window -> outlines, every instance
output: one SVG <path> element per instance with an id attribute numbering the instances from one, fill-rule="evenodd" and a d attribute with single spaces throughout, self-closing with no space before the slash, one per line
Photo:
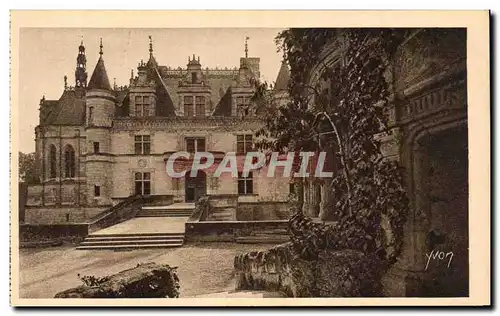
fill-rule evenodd
<path id="1" fill-rule="evenodd" d="M 64 155 L 65 159 L 65 177 L 68 178 L 74 178 L 75 176 L 75 152 L 72 146 L 68 145 L 65 149 Z"/>
<path id="2" fill-rule="evenodd" d="M 139 195 L 150 195 L 151 193 L 151 175 L 148 171 L 144 173 L 138 172 L 136 173 L 135 174 L 135 193 Z"/>
<path id="3" fill-rule="evenodd" d="M 94 153 L 99 153 L 100 151 L 100 146 L 99 142 L 93 142 L 93 149 Z"/>
<path id="4" fill-rule="evenodd" d="M 100 197 L 100 186 L 98 185 L 94 185 L 94 196 L 96 197 Z"/>
<path id="5" fill-rule="evenodd" d="M 289 192 L 290 194 L 294 194 L 296 193 L 295 190 L 295 185 L 294 183 L 290 183 L 289 186 Z"/>
<path id="6" fill-rule="evenodd" d="M 205 97 L 203 96 L 196 96 L 195 100 L 196 104 L 196 116 L 205 116 Z"/>
<path id="7" fill-rule="evenodd" d="M 238 172 L 238 194 L 253 194 L 253 176 L 252 172 L 249 172 L 248 176 L 244 178 L 242 172 Z"/>
<path id="8" fill-rule="evenodd" d="M 251 135 L 237 135 L 237 154 L 246 154 L 247 152 L 251 152 L 253 148 L 253 139 L 252 141 L 253 136 Z"/>
<path id="9" fill-rule="evenodd" d="M 192 82 L 193 84 L 197 83 L 197 74 L 196 72 L 192 72 L 191 75 Z"/>
<path id="10" fill-rule="evenodd" d="M 93 120 L 93 108 L 94 110 L 93 106 L 90 106 L 89 109 L 89 111 L 88 124 L 91 125 Z"/>
<path id="11" fill-rule="evenodd" d="M 193 105 L 193 96 L 185 96 L 184 99 L 184 116 L 194 116 Z"/>
<path id="12" fill-rule="evenodd" d="M 135 116 L 137 117 L 141 117 L 150 116 L 150 97 L 148 96 L 136 96 L 135 99 L 135 111 L 136 109 Z"/>
<path id="13" fill-rule="evenodd" d="M 136 135 L 134 139 L 135 143 L 135 154 L 140 155 L 146 155 L 150 154 L 151 150 L 151 143 L 150 136 L 148 135 Z"/>
<path id="14" fill-rule="evenodd" d="M 246 96 L 238 96 L 236 99 L 236 111 L 238 116 L 247 115 L 249 114 L 250 101 L 250 97 Z"/>
<path id="15" fill-rule="evenodd" d="M 205 143 L 205 138 L 186 138 L 186 151 L 189 152 L 193 153 L 194 152 L 203 152 L 206 150 Z"/>
<path id="16" fill-rule="evenodd" d="M 50 178 L 56 178 L 57 171 L 56 170 L 56 161 L 57 159 L 56 148 L 54 145 L 50 145 L 49 150 L 49 170 Z"/>

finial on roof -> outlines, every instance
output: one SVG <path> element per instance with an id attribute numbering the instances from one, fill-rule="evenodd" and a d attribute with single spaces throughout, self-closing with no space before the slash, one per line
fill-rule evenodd
<path id="1" fill-rule="evenodd" d="M 149 35 L 149 48 L 150 56 L 154 55 L 153 54 L 153 48 L 152 37 L 153 36 Z"/>
<path id="2" fill-rule="evenodd" d="M 245 58 L 248 58 L 248 40 L 251 38 L 247 36 L 246 35 L 245 42 Z"/>
<path id="3" fill-rule="evenodd" d="M 100 38 L 100 52 L 99 53 L 102 58 L 103 53 L 103 49 L 102 38 Z"/>
<path id="4" fill-rule="evenodd" d="M 116 78 L 116 77 L 113 78 L 114 80 L 113 88 L 116 90 L 117 89 Z"/>
<path id="5" fill-rule="evenodd" d="M 67 77 L 68 76 L 64 75 L 64 90 L 68 89 L 67 88 Z"/>
<path id="6" fill-rule="evenodd" d="M 133 69 L 131 69 L 131 79 L 133 79 L 134 75 Z"/>

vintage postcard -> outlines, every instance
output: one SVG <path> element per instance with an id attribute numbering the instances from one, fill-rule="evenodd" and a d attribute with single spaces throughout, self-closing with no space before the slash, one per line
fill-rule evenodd
<path id="1" fill-rule="evenodd" d="M 11 157 L 11 305 L 20 306 L 229 306 L 490 305 L 490 116 L 489 11 L 224 11 L 11 11 Z"/>

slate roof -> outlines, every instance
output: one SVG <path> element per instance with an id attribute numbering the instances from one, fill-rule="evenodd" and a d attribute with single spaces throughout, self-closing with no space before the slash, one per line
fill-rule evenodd
<path id="1" fill-rule="evenodd" d="M 88 85 L 89 90 L 90 89 L 98 89 L 107 90 L 111 91 L 112 90 L 104 64 L 104 60 L 100 57 L 97 63 Z"/>
<path id="2" fill-rule="evenodd" d="M 231 116 L 232 108 L 231 87 L 227 89 L 225 94 L 221 99 L 219 103 L 212 113 L 212 116 Z"/>
<path id="3" fill-rule="evenodd" d="M 82 125 L 85 123 L 86 107 L 84 99 L 77 97 L 74 90 L 65 90 L 59 100 L 46 100 L 42 106 L 42 111 L 48 107 L 45 117 L 41 118 L 40 125 Z"/>
<path id="4" fill-rule="evenodd" d="M 275 84 L 274 90 L 278 91 L 287 90 L 288 88 L 288 84 L 290 80 L 290 71 L 287 64 L 283 61 L 280 68 Z"/>

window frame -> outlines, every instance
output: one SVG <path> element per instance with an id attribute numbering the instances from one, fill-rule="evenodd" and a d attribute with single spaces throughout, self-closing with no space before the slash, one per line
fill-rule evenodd
<path id="1" fill-rule="evenodd" d="M 246 178 L 243 176 L 243 172 L 238 172 L 237 184 L 238 194 L 239 195 L 251 195 L 255 194 L 254 189 L 253 172 L 249 172 Z M 243 190 L 239 190 L 241 189 L 240 185 L 242 185 Z"/>
<path id="2" fill-rule="evenodd" d="M 134 154 L 137 155 L 150 155 L 151 153 L 151 135 L 134 135 Z M 140 150 L 137 149 L 139 148 Z"/>
<path id="3" fill-rule="evenodd" d="M 185 137 L 185 144 L 186 152 L 191 153 L 202 152 L 206 152 L 207 149 L 206 144 L 206 138 L 204 137 Z M 191 151 L 188 144 L 189 141 L 193 141 L 193 150 Z M 202 141 L 203 141 L 203 145 L 201 146 L 203 150 L 199 150 L 200 146 L 199 142 Z"/>
<path id="4" fill-rule="evenodd" d="M 147 195 L 151 195 L 152 187 L 152 179 L 151 172 L 135 172 L 134 175 L 134 186 L 135 194 Z M 140 186 L 140 190 L 138 190 L 138 185 Z M 140 193 L 137 192 L 140 191 Z M 145 192 L 148 191 L 147 193 Z"/>
<path id="5" fill-rule="evenodd" d="M 67 145 L 65 148 L 64 152 L 65 164 L 64 174 L 65 178 L 69 178 L 69 179 L 77 177 L 76 176 L 76 156 L 75 151 L 71 145 Z"/>
<path id="6" fill-rule="evenodd" d="M 136 95 L 134 99 L 135 107 L 135 116 L 138 117 L 150 117 L 151 104 L 152 102 L 151 97 L 148 95 Z"/>
<path id="7" fill-rule="evenodd" d="M 249 152 L 250 152 L 254 151 L 253 134 L 237 134 L 236 137 L 236 154 L 239 155 L 245 155 Z M 243 150 L 239 150 L 241 149 L 239 148 L 241 143 L 243 147 Z"/>
<path id="8" fill-rule="evenodd" d="M 191 117 L 195 116 L 195 103 L 194 96 L 190 95 L 187 95 L 183 97 L 184 116 Z M 190 102 L 186 102 L 189 98 Z"/>

